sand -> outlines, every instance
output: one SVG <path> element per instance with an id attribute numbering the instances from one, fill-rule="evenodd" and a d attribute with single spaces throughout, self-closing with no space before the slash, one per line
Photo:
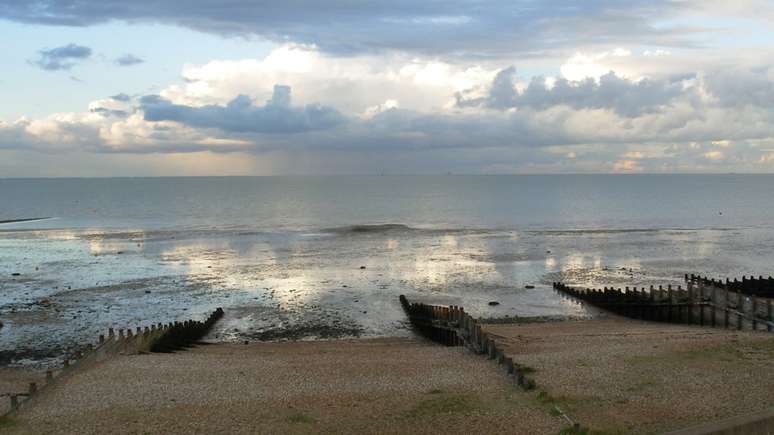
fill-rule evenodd
<path id="1" fill-rule="evenodd" d="M 562 419 L 549 413 L 536 399 L 536 393 L 527 393 L 516 388 L 496 365 L 461 348 L 447 348 L 419 339 L 372 339 L 346 341 L 208 345 L 177 353 L 119 356 L 88 370 L 74 373 L 67 381 L 39 397 L 39 401 L 4 424 L 8 433 L 40 434 L 51 433 L 138 433 L 476 433 L 485 432 L 555 434 L 566 424 Z"/>

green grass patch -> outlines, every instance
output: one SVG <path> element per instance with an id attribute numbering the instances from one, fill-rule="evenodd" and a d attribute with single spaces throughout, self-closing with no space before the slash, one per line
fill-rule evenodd
<path id="1" fill-rule="evenodd" d="M 312 424 L 316 421 L 313 418 L 302 413 L 294 413 L 287 417 L 286 421 L 293 424 Z"/>
<path id="2" fill-rule="evenodd" d="M 11 428 L 15 426 L 15 420 L 10 417 L 6 416 L 2 416 L 1 418 L 0 416 L 0 428 Z"/>
<path id="3" fill-rule="evenodd" d="M 524 374 L 534 373 L 537 370 L 534 368 L 526 365 L 515 363 L 514 362 L 514 366 L 516 370 L 519 370 Z"/>

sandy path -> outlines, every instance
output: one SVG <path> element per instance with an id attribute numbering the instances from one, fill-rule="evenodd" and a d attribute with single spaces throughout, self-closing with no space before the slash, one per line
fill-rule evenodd
<path id="1" fill-rule="evenodd" d="M 557 404 L 584 425 L 606 433 L 655 433 L 665 430 L 691 426 L 700 422 L 760 411 L 774 406 L 774 334 L 732 331 L 681 325 L 672 325 L 608 318 L 595 320 L 513 325 L 486 325 L 486 330 L 499 336 L 497 340 L 514 361 L 535 370 L 533 374 L 544 402 Z"/>
<path id="2" fill-rule="evenodd" d="M 345 433 L 557 433 L 564 423 L 536 400 L 536 393 L 525 393 L 516 388 L 492 362 L 459 348 L 448 348 L 413 339 L 376 339 L 347 341 L 268 343 L 245 345 L 209 345 L 174 354 L 121 356 L 73 376 L 5 425 L 10 433 Z"/>

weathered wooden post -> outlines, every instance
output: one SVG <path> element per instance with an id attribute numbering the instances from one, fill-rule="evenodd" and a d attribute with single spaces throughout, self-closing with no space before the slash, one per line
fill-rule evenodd
<path id="1" fill-rule="evenodd" d="M 705 304 L 704 287 L 700 284 L 698 289 L 699 293 L 699 315 L 700 325 L 704 327 L 705 321 Z"/>
<path id="2" fill-rule="evenodd" d="M 757 317 L 758 313 L 757 298 L 754 296 L 751 297 L 752 311 L 752 328 L 755 332 L 758 328 L 758 324 Z"/>
<path id="3" fill-rule="evenodd" d="M 10 406 L 11 410 L 16 410 L 19 408 L 19 404 L 18 397 L 16 394 L 12 394 L 8 397 L 10 397 Z"/>
<path id="4" fill-rule="evenodd" d="M 36 382 L 30 382 L 29 385 L 29 396 L 30 396 L 34 395 L 37 391 L 37 386 Z"/>
<path id="5" fill-rule="evenodd" d="M 47 369 L 49 370 L 46 370 L 46 382 L 47 384 L 52 382 L 53 380 L 53 372 L 51 369 Z"/>
<path id="6" fill-rule="evenodd" d="M 729 317 L 730 293 L 726 290 L 725 295 L 724 324 L 725 328 L 729 328 Z"/>

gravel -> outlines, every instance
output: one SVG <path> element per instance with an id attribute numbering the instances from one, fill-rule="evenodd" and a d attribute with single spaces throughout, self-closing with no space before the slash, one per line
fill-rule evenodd
<path id="1" fill-rule="evenodd" d="M 485 330 L 497 336 L 496 341 L 515 362 L 534 369 L 533 376 L 546 401 L 556 404 L 584 426 L 610 433 L 654 433 L 691 426 L 698 423 L 761 411 L 774 406 L 774 334 L 762 332 L 745 332 L 686 325 L 674 325 L 635 321 L 611 316 L 601 319 L 533 324 L 486 325 Z"/>
<path id="2" fill-rule="evenodd" d="M 523 392 L 514 385 L 494 363 L 460 348 L 443 347 L 418 339 L 391 338 L 332 341 L 205 345 L 179 353 L 119 356 L 90 369 L 75 373 L 62 384 L 40 396 L 38 402 L 22 411 L 13 421 L 9 433 L 429 433 L 470 433 L 493 432 L 536 434 L 558 432 L 565 423 L 536 400 L 536 393 Z"/>

